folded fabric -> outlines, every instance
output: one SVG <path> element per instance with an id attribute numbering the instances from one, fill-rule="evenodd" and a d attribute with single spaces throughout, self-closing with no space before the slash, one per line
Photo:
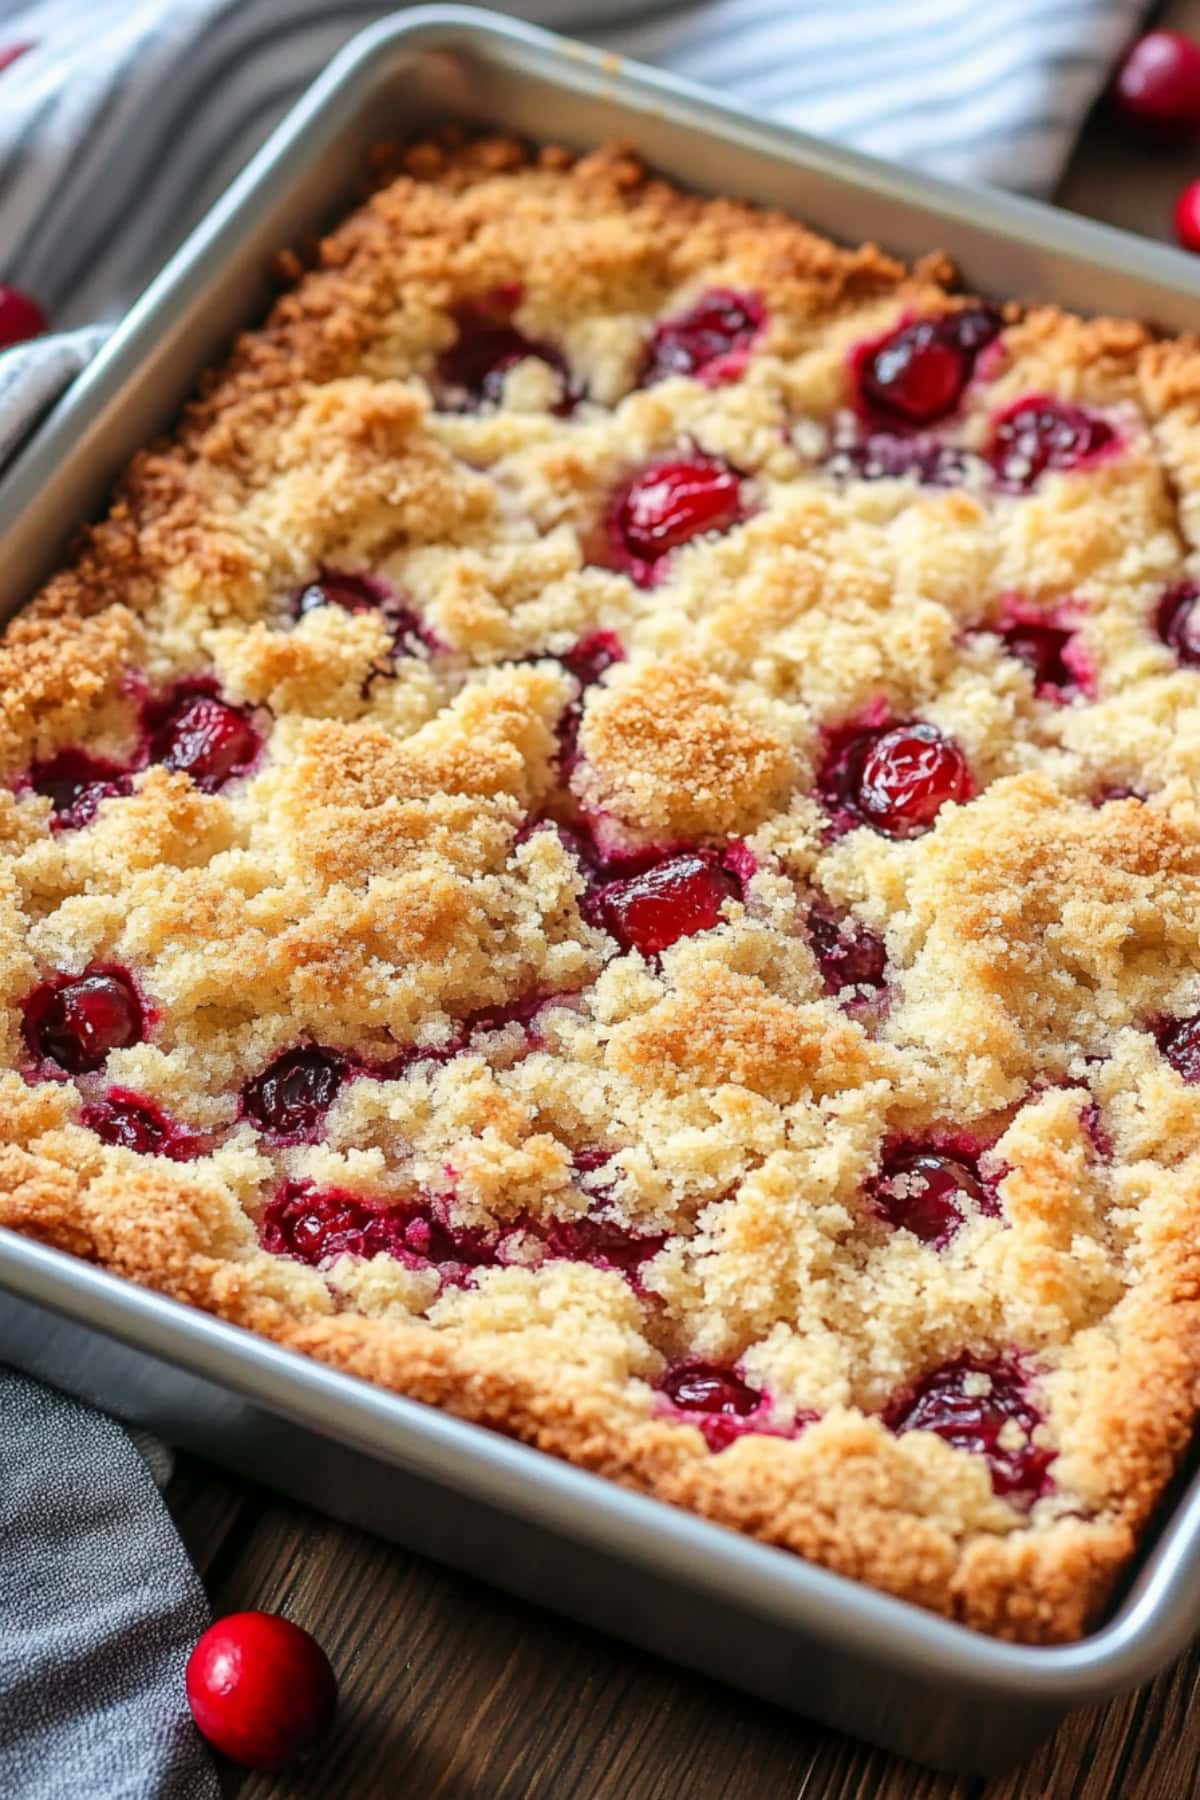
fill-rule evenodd
<path id="1" fill-rule="evenodd" d="M 9 1370 L 0 1369 L 0 1793 L 8 1800 L 219 1800 L 216 1778 L 186 1709 L 183 1678 L 187 1655 L 208 1621 L 205 1596 L 156 1486 L 150 1465 L 118 1423 Z"/>

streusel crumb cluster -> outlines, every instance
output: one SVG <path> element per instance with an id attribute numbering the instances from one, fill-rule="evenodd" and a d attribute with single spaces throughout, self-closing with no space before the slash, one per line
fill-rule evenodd
<path id="1" fill-rule="evenodd" d="M 678 194 L 618 150 L 585 158 L 449 139 L 381 159 L 381 185 L 206 386 L 173 439 L 136 459 L 109 514 L 7 633 L 0 654 L 1 1217 L 7 1224 L 300 1349 L 990 1632 L 1035 1643 L 1076 1637 L 1096 1619 L 1190 1436 L 1200 1363 L 1200 347 L 1124 323 L 964 300 L 936 258 L 910 272 L 872 248 L 843 252 L 785 217 Z"/>

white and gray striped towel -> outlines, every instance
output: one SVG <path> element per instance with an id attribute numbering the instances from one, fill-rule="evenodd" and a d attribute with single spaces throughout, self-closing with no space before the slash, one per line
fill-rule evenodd
<path id="1" fill-rule="evenodd" d="M 390 9 L 359 0 L 0 0 L 0 279 L 28 289 L 48 311 L 59 333 L 0 356 L 0 460 L 103 340 L 107 330 L 305 85 L 353 33 Z M 179 1675 L 188 1642 L 204 1622 L 203 1601 L 182 1549 L 131 1445 L 109 1420 L 0 1374 L 0 1779 L 4 1800 L 147 1800 L 215 1793 L 214 1780 L 186 1723 Z M 1052 188 L 1082 117 L 1147 6 L 1142 0 L 875 0 L 516 0 L 511 10 L 715 86 L 754 110 L 933 172 L 1044 193 Z M 30 46 L 4 67 L 4 50 Z"/>
<path id="2" fill-rule="evenodd" d="M 274 125 L 302 88 L 355 31 L 391 10 L 367 0 L 0 0 L 0 46 L 30 46 L 0 74 L 0 278 L 29 290 L 68 336 L 7 355 L 0 364 L 0 463 L 14 449 L 19 435 L 95 351 L 107 329 Z M 1013 0 L 982 8 L 975 0 L 577 0 L 516 0 L 506 9 L 714 86 L 755 111 L 931 172 L 1044 194 L 1053 187 L 1082 118 L 1150 0 Z"/>

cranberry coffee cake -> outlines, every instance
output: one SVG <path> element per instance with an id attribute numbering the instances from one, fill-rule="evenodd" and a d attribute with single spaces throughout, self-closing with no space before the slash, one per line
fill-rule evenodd
<path id="1" fill-rule="evenodd" d="M 3 1222 L 293 1347 L 989 1632 L 1033 1643 L 1073 1638 L 1097 1619 L 1190 1435 L 1200 1377 L 1200 343 L 1157 340 L 1137 324 L 963 299 L 938 257 L 908 271 L 872 247 L 844 252 L 785 217 L 681 195 L 617 150 L 585 158 L 451 139 L 380 157 L 380 186 L 206 385 L 172 440 L 137 457 L 106 517 L 10 628 L 1 649 Z"/>

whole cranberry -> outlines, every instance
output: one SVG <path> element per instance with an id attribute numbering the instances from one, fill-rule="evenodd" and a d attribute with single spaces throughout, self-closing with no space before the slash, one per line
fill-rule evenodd
<path id="1" fill-rule="evenodd" d="M 1200 49 L 1194 41 L 1174 31 L 1159 30 L 1147 33 L 1132 44 L 1119 68 L 1113 89 L 1117 113 L 1126 124 L 1143 135 L 1163 141 L 1184 142 L 1200 133 Z"/>
<path id="2" fill-rule="evenodd" d="M 1200 252 L 1200 180 L 1194 180 L 1186 185 L 1179 195 L 1174 208 L 1173 220 L 1176 239 L 1180 246 L 1192 252 Z"/>
<path id="3" fill-rule="evenodd" d="M 27 1047 L 40 1062 L 52 1063 L 71 1074 L 92 1072 L 102 1067 L 111 1051 L 141 1042 L 145 1034 L 145 1015 L 131 978 L 121 969 L 96 966 L 75 977 L 59 973 L 40 983 L 23 1002 L 23 1031 Z"/>
<path id="4" fill-rule="evenodd" d="M 827 802 L 840 804 L 856 819 L 893 838 L 910 838 L 930 828 L 944 803 L 968 801 L 974 790 L 969 765 L 956 742 L 929 723 L 918 721 L 881 730 L 868 728 L 850 735 L 822 773 L 820 784 L 826 791 Z"/>
<path id="5" fill-rule="evenodd" d="M 46 330 L 47 320 L 40 306 L 30 295 L 10 285 L 0 282 L 0 351 L 39 336 Z"/>
<path id="6" fill-rule="evenodd" d="M 218 1751 L 244 1767 L 275 1771 L 310 1754 L 331 1726 L 337 1706 L 337 1682 L 325 1652 L 308 1632 L 278 1615 L 248 1610 L 217 1621 L 200 1638 L 186 1666 L 187 1701 L 198 1729 Z"/>
<path id="7" fill-rule="evenodd" d="M 1196 606 L 1200 597 L 1200 588 L 1190 581 L 1181 581 L 1170 586 L 1162 596 L 1157 607 L 1155 622 L 1159 637 L 1174 653 L 1182 667 L 1200 667 L 1200 609 Z"/>

